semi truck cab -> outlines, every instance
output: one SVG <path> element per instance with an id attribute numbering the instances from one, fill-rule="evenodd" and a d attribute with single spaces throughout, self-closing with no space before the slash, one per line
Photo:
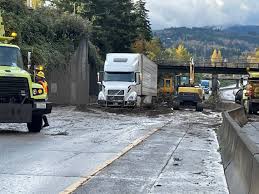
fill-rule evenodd
<path id="1" fill-rule="evenodd" d="M 131 57 L 124 55 L 109 55 L 108 53 L 106 62 L 105 62 L 103 75 L 102 82 L 99 82 L 102 88 L 98 96 L 98 103 L 102 105 L 109 106 L 135 106 L 137 102 L 137 93 L 139 89 L 138 85 L 140 84 L 140 72 L 138 72 L 139 66 L 138 59 L 137 61 L 136 55 Z"/>

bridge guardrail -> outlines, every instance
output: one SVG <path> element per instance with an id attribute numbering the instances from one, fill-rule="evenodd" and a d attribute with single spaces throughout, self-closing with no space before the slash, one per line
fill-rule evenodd
<path id="1" fill-rule="evenodd" d="M 225 173 L 229 188 L 230 193 L 239 194 L 259 194 L 259 186 L 258 182 L 259 178 L 259 150 L 252 141 L 242 130 L 242 126 L 247 123 L 247 118 L 245 112 L 243 108 L 237 108 L 230 111 L 223 112 L 223 123 L 219 131 L 219 138 L 221 150 L 222 157 Z"/>

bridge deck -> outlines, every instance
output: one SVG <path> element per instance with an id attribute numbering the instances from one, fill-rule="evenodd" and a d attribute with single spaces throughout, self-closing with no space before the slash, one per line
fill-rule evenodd
<path id="1" fill-rule="evenodd" d="M 236 62 L 219 62 L 215 63 L 207 62 L 199 62 L 195 63 L 195 72 L 198 73 L 205 73 L 226 74 L 240 74 L 242 75 L 247 74 L 247 69 L 249 68 L 250 70 L 259 71 L 259 63 Z M 185 62 L 161 61 L 157 61 L 158 67 L 161 72 L 185 73 L 189 72 L 189 62 Z"/>

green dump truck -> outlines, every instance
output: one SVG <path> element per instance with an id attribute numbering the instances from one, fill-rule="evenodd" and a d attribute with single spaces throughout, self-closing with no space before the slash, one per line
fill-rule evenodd
<path id="1" fill-rule="evenodd" d="M 0 123 L 27 123 L 27 125 L 29 132 L 39 132 L 42 128 L 43 123 L 42 119 L 43 115 L 51 113 L 52 108 L 52 104 L 47 101 L 48 97 L 46 92 L 40 84 L 34 83 L 32 79 L 33 75 L 26 71 L 23 62 L 22 56 L 19 47 L 15 45 L 9 43 L 14 37 L 4 37 L 4 27 L 2 23 L 0 23 L 1 27 L 0 32 Z M 2 22 L 1 14 L 0 16 L 0 22 Z"/>

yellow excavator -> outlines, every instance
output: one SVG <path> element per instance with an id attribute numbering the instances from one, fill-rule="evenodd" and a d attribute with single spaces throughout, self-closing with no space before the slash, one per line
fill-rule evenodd
<path id="1" fill-rule="evenodd" d="M 202 112 L 203 111 L 203 107 L 204 93 L 203 89 L 199 87 L 194 86 L 195 73 L 194 68 L 194 62 L 192 58 L 191 57 L 190 64 L 190 78 L 189 85 L 187 85 L 179 86 L 178 89 L 177 95 L 174 100 L 173 105 L 174 110 L 179 110 L 181 106 L 187 106 L 188 108 L 193 107 L 197 108 L 196 109 L 196 111 Z"/>

